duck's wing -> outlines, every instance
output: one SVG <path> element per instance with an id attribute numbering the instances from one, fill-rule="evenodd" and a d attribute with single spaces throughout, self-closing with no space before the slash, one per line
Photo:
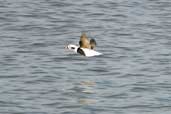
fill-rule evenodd
<path id="1" fill-rule="evenodd" d="M 81 48 L 89 48 L 90 50 L 91 47 L 90 42 L 88 38 L 85 33 L 83 33 L 80 38 L 79 44 Z"/>
<path id="2" fill-rule="evenodd" d="M 94 49 L 95 48 L 97 44 L 95 39 L 91 39 L 90 41 L 91 49 Z"/>

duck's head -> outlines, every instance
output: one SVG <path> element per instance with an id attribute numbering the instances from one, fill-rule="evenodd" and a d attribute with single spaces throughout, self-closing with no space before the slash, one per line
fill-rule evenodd
<path id="1" fill-rule="evenodd" d="M 77 52 L 78 46 L 71 44 L 70 44 L 66 46 L 66 49 L 76 52 Z"/>

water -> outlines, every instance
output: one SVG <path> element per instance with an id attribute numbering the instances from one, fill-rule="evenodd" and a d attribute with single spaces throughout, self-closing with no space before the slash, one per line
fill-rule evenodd
<path id="1" fill-rule="evenodd" d="M 171 0 L 86 0 L 84 1 L 76 0 L 2 0 L 0 2 L 0 93 L 0 114 L 170 114 L 171 112 L 171 22 Z M 70 43 L 74 44 L 78 43 L 81 32 L 86 32 L 89 37 L 95 38 L 98 44 L 96 50 L 103 53 L 103 56 L 87 58 L 65 50 L 65 46 Z"/>

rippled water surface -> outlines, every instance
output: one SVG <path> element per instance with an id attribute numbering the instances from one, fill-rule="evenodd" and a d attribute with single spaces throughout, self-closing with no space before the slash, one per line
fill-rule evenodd
<path id="1" fill-rule="evenodd" d="M 0 114 L 171 114 L 171 0 L 81 0 L 1 0 L 0 3 Z M 86 32 L 90 38 L 95 38 L 98 44 L 96 50 L 104 54 L 101 56 L 88 58 L 78 54 L 74 54 L 64 48 L 68 43 L 77 44 L 80 36 L 82 32 Z"/>

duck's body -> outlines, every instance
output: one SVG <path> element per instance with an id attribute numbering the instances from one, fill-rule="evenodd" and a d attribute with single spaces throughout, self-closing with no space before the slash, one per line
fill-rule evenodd
<path id="1" fill-rule="evenodd" d="M 71 50 L 76 53 L 78 53 L 87 57 L 98 56 L 98 55 L 102 55 L 102 53 L 100 53 L 94 50 L 86 48 L 82 48 L 72 44 L 69 44 L 67 47 L 67 49 Z"/>

